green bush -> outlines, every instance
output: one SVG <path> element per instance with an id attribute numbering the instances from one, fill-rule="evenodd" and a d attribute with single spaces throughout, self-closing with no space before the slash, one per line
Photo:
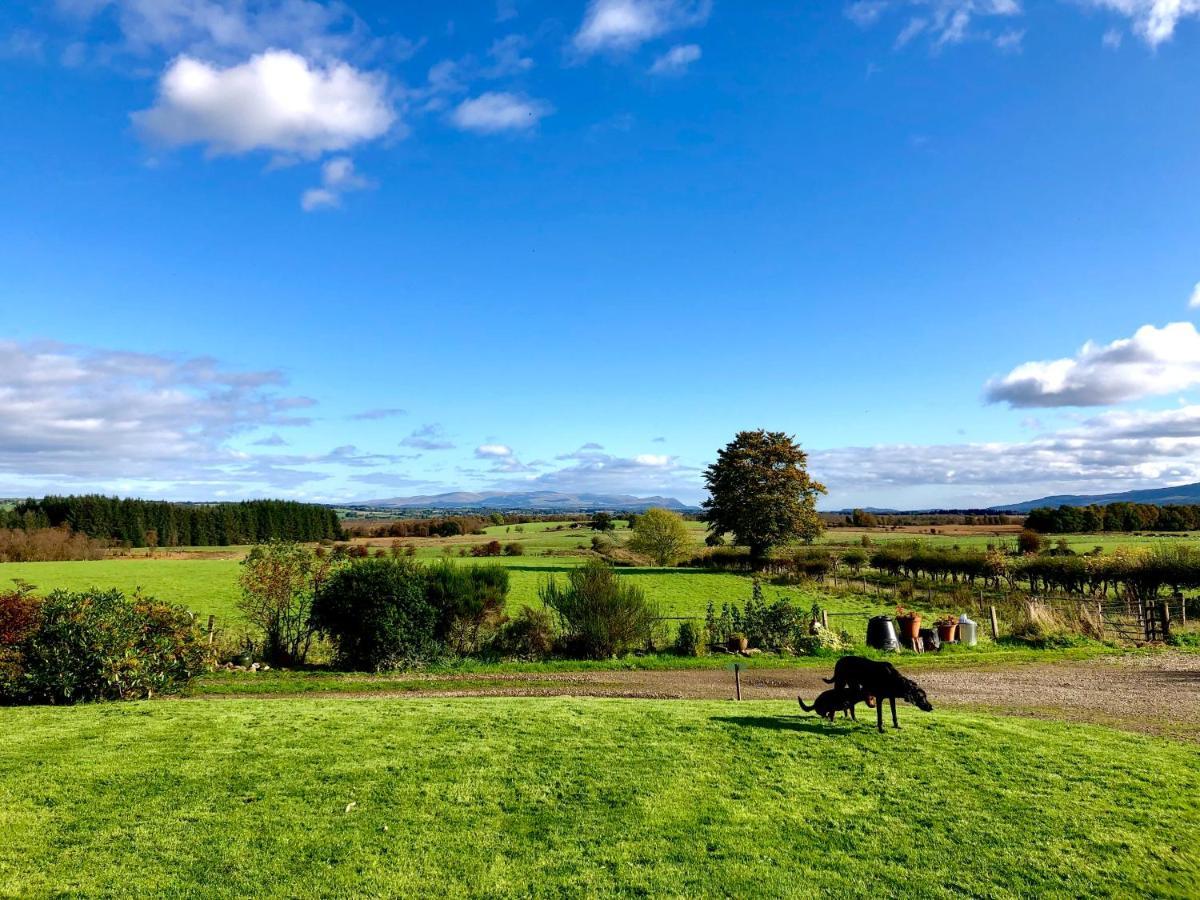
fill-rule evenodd
<path id="1" fill-rule="evenodd" d="M 612 568 L 599 559 L 593 559 L 567 573 L 567 585 L 561 586 L 554 577 L 538 591 L 544 604 L 558 614 L 569 653 L 593 659 L 603 659 L 625 654 L 631 650 L 650 643 L 657 614 L 638 587 L 621 581 Z"/>
<path id="2" fill-rule="evenodd" d="M 355 670 L 378 671 L 427 660 L 437 654 L 436 630 L 439 624 L 439 613 L 427 596 L 428 577 L 424 569 L 406 559 L 366 559 L 335 572 L 316 594 L 312 611 L 313 621 L 317 628 L 331 639 L 335 649 L 335 661 L 341 667 Z"/>
<path id="3" fill-rule="evenodd" d="M 535 609 L 525 605 L 516 616 L 505 623 L 500 629 L 494 645 L 501 656 L 527 660 L 538 660 L 546 658 L 552 652 L 554 639 L 553 625 L 550 613 L 544 609 Z"/>
<path id="4" fill-rule="evenodd" d="M 443 561 L 426 570 L 428 601 L 438 613 L 434 637 L 451 651 L 461 655 L 475 652 L 491 641 L 501 621 L 509 586 L 509 571 L 497 565 L 457 565 L 448 561 Z"/>
<path id="5" fill-rule="evenodd" d="M 694 622 L 686 621 L 680 624 L 673 649 L 678 655 L 691 657 L 700 656 L 705 650 L 705 641 L 703 628 Z"/>
<path id="6" fill-rule="evenodd" d="M 26 616 L 24 629 L 6 629 L 6 637 L 18 636 L 16 640 L 0 648 L 0 701 L 11 703 L 39 703 L 66 704 L 89 701 L 140 698 L 173 691 L 208 667 L 208 653 L 196 630 L 191 613 L 180 607 L 138 596 L 128 601 L 120 591 L 92 589 L 80 592 L 57 591 L 36 603 L 33 611 L 28 596 L 4 605 L 10 613 L 20 604 L 33 618 Z M 10 626 L 17 617 L 6 615 Z"/>

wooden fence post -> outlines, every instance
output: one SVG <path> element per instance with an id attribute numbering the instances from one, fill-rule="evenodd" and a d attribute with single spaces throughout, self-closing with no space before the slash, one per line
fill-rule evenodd
<path id="1" fill-rule="evenodd" d="M 1168 640 L 1170 633 L 1170 609 L 1168 601 L 1163 601 L 1160 611 L 1161 619 L 1161 639 L 1164 641 Z"/>
<path id="2" fill-rule="evenodd" d="M 992 637 L 994 641 L 999 639 L 999 629 L 995 605 L 989 606 Z"/>
<path id="3" fill-rule="evenodd" d="M 208 618 L 208 643 L 211 648 L 214 639 L 215 623 L 215 615 L 210 614 Z"/>
<path id="4" fill-rule="evenodd" d="M 821 619 L 823 627 L 827 630 L 829 629 L 828 613 L 825 609 L 821 609 Z"/>

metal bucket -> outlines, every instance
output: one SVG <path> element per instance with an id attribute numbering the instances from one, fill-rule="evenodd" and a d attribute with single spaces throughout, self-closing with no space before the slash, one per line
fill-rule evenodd
<path id="1" fill-rule="evenodd" d="M 866 640 L 867 645 L 875 649 L 886 651 L 893 651 L 898 650 L 900 645 L 892 618 L 886 615 L 871 617 L 868 622 Z"/>
<path id="2" fill-rule="evenodd" d="M 976 622 L 969 621 L 960 621 L 958 624 L 958 640 L 960 644 L 967 646 L 972 647 L 977 645 L 977 632 L 978 626 Z"/>

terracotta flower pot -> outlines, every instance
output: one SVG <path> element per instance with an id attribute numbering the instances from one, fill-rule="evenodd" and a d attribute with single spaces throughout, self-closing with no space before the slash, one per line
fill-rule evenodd
<path id="1" fill-rule="evenodd" d="M 956 622 L 951 624 L 938 624 L 938 630 L 939 637 L 942 642 L 952 642 L 956 639 L 956 635 L 958 626 Z"/>
<path id="2" fill-rule="evenodd" d="M 921 620 L 920 614 L 911 614 L 897 618 L 897 622 L 901 632 L 901 638 L 909 643 L 919 637 Z"/>

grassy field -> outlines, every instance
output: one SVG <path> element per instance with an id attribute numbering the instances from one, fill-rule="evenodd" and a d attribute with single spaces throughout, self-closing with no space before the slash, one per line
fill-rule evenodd
<path id="1" fill-rule="evenodd" d="M 182 604 L 204 618 L 214 614 L 222 626 L 239 627 L 237 564 L 247 548 L 184 548 L 152 559 L 138 554 L 98 561 L 35 563 L 0 563 L 0 588 L 17 579 L 27 580 L 44 592 L 57 588 L 115 587 L 131 594 L 135 589 Z M 520 542 L 525 548 L 525 555 L 484 561 L 505 567 L 511 572 L 510 606 L 539 605 L 538 589 L 549 577 L 560 576 L 584 558 L 578 546 L 590 547 L 593 532 L 587 529 L 555 531 L 562 523 L 540 523 L 512 526 L 492 526 L 486 536 L 405 540 L 417 547 L 418 558 L 427 561 L 443 557 L 447 546 L 456 554 L 449 558 L 460 561 L 456 551 L 492 539 Z M 741 575 L 684 569 L 624 568 L 620 574 L 642 588 L 664 616 L 701 618 L 710 599 L 719 607 L 724 602 L 743 602 L 750 594 L 750 578 Z M 832 612 L 855 613 L 855 619 L 837 621 L 857 634 L 868 615 L 891 610 L 891 603 L 846 592 L 835 595 L 805 587 L 766 586 L 768 599 L 781 595 L 806 608 L 816 602 Z M 1070 546 L 1083 552 L 1099 545 L 1109 552 L 1119 546 L 1152 546 L 1168 541 L 1200 541 L 1200 534 L 1170 536 L 1124 535 L 1069 535 Z M 1011 540 L 1011 535 L 922 535 L 874 530 L 868 534 L 874 542 L 918 539 L 934 545 L 977 547 Z M 863 530 L 830 529 L 822 539 L 828 543 L 858 546 Z M 703 525 L 688 522 L 698 548 L 702 545 Z M 620 542 L 628 538 L 629 531 L 622 526 L 608 536 Z M 378 538 L 371 543 L 387 548 L 393 541 Z"/>
<path id="2" fill-rule="evenodd" d="M 1194 806 L 1200 786 L 1200 752 L 1193 746 L 1092 727 L 960 713 L 908 717 L 903 730 L 880 736 L 864 726 L 826 725 L 797 714 L 791 704 L 577 700 L 433 700 L 412 701 L 218 701 L 0 710 L 0 894 L 23 897 L 75 894 L 114 896 L 572 896 L 576 895 L 777 896 L 1196 896 L 1200 891 L 1200 821 Z"/>
<path id="3" fill-rule="evenodd" d="M 93 586 L 118 588 L 129 594 L 138 589 L 159 598 L 178 602 L 203 617 L 213 613 L 222 625 L 234 625 L 241 620 L 237 609 L 239 562 L 235 559 L 151 559 L 135 557 L 95 561 L 30 563 L 0 563 L 0 586 L 7 586 L 12 579 L 24 579 L 43 591 L 61 588 L 76 590 Z M 664 616 L 690 616 L 702 618 L 709 599 L 719 608 L 722 602 L 744 602 L 751 592 L 751 580 L 743 575 L 684 569 L 620 569 L 621 576 L 642 587 Z M 537 589 L 551 577 L 563 578 L 569 569 L 580 562 L 582 557 L 530 557 L 487 559 L 482 564 L 502 565 L 511 571 L 509 602 L 511 609 L 526 605 L 541 606 Z M 807 607 L 818 601 L 816 593 L 797 587 L 766 586 L 767 597 L 785 596 Z M 842 611 L 877 611 L 877 603 L 849 598 L 839 602 L 821 598 L 821 604 Z"/>

